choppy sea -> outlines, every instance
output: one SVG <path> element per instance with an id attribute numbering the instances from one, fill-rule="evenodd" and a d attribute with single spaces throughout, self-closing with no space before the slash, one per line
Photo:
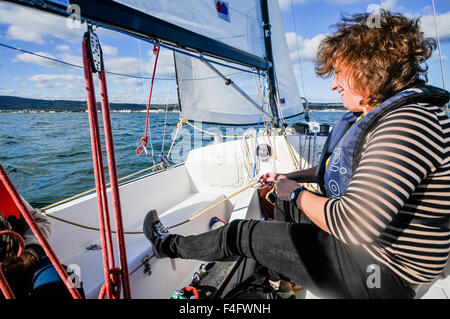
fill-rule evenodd
<path id="1" fill-rule="evenodd" d="M 91 152 L 88 113 L 0 113 L 0 161 L 19 192 L 32 206 L 43 207 L 95 187 Z M 136 151 L 145 128 L 145 113 L 111 113 L 118 174 L 119 178 L 125 176 L 153 165 L 152 157 L 137 156 Z M 151 154 L 153 144 L 153 153 L 158 159 L 164 143 L 164 155 L 168 152 L 179 117 L 178 113 L 162 113 L 151 113 L 149 141 L 147 147 Z M 336 112 L 311 112 L 310 116 L 311 120 L 332 125 L 344 113 Z M 223 127 L 204 124 L 202 128 L 208 131 L 220 129 L 225 135 L 241 135 L 247 127 Z M 198 141 L 194 143 L 194 130 L 185 124 L 184 129 L 190 131 L 179 138 L 192 138 L 191 147 L 200 145 Z M 202 146 L 212 142 L 209 135 L 196 132 L 196 137 L 200 136 Z M 176 163 L 182 163 L 188 154 L 184 153 L 177 153 L 174 157 Z M 305 122 L 303 115 L 285 121 L 290 125 L 297 122 Z M 106 152 L 104 158 L 106 168 Z"/>

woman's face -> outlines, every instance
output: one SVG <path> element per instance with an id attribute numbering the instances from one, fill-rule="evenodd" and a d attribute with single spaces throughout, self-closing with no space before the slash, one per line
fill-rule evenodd
<path id="1" fill-rule="evenodd" d="M 367 106 L 361 106 L 360 102 L 365 98 L 351 88 L 353 79 L 350 76 L 350 69 L 341 63 L 335 65 L 334 69 L 335 71 L 335 77 L 333 82 L 331 86 L 331 90 L 336 90 L 340 94 L 343 104 L 345 108 L 352 112 L 362 112 L 366 113 L 369 111 Z"/>

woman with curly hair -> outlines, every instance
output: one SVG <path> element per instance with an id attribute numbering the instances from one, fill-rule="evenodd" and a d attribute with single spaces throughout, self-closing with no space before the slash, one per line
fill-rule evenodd
<path id="1" fill-rule="evenodd" d="M 373 17 L 369 14 L 358 14 L 342 20 L 336 31 L 321 42 L 316 61 L 316 73 L 323 77 L 335 76 L 331 89 L 339 93 L 345 108 L 349 111 L 335 125 L 325 145 L 320 165 L 311 169 L 285 174 L 272 173 L 261 176 L 261 185 L 274 184 L 278 198 L 275 213 L 275 221 L 236 220 L 219 229 L 195 236 L 182 236 L 169 233 L 159 220 L 156 211 L 150 211 L 144 222 L 144 231 L 157 256 L 212 261 L 241 256 L 252 258 L 270 270 L 270 278 L 273 285 L 278 285 L 282 276 L 294 281 L 318 296 L 332 298 L 413 298 L 418 284 L 430 282 L 442 272 L 446 264 L 450 249 L 450 121 L 441 108 L 450 98 L 450 94 L 443 90 L 425 85 L 427 68 L 423 64 L 430 57 L 435 46 L 434 40 L 423 38 L 418 19 L 409 19 L 401 15 L 380 11 L 378 28 L 367 22 Z M 312 193 L 301 186 L 300 182 L 317 182 L 321 189 L 321 194 Z"/>

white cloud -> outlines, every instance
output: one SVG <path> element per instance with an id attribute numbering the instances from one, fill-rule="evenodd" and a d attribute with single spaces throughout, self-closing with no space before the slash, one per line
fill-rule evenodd
<path id="1" fill-rule="evenodd" d="M 449 12 L 438 15 L 437 18 L 439 34 L 441 41 L 450 41 L 450 12 Z M 424 33 L 424 37 L 431 37 L 436 38 L 436 33 L 435 24 L 433 15 L 426 15 L 421 17 L 421 28 Z"/>
<path id="2" fill-rule="evenodd" d="M 141 71 L 145 73 L 145 68 L 140 69 L 139 59 L 132 57 L 110 57 L 105 59 L 105 66 L 106 70 L 111 72 L 127 74 L 134 75 L 140 75 Z"/>
<path id="3" fill-rule="evenodd" d="M 75 56 L 68 53 L 64 53 L 57 56 L 51 54 L 46 52 L 35 52 L 38 56 L 26 53 L 22 53 L 16 54 L 12 61 L 14 62 L 18 62 L 31 63 L 51 68 L 55 68 L 64 69 L 74 70 L 74 67 L 55 61 L 41 57 L 42 56 L 61 61 L 80 66 L 82 66 L 82 56 Z"/>
<path id="4" fill-rule="evenodd" d="M 114 74 L 109 74 L 108 73 L 107 78 L 108 83 L 109 83 L 116 86 L 123 86 L 127 85 L 136 86 L 142 86 L 143 81 L 142 80 L 142 79 L 128 77 L 113 75 Z M 144 82 L 145 84 L 145 79 Z"/>
<path id="5" fill-rule="evenodd" d="M 337 6 L 342 5 L 346 5 L 354 3 L 368 2 L 374 0 L 278 0 L 279 5 L 281 10 L 286 11 L 292 10 L 291 9 L 291 1 L 293 5 L 297 4 L 310 3 L 314 3 L 325 2 L 329 4 Z M 389 1 L 391 0 L 385 0 L 385 2 Z"/>
<path id="6" fill-rule="evenodd" d="M 49 37 L 54 37 L 66 40 L 72 42 L 79 42 L 83 35 L 84 29 L 69 28 L 67 26 L 65 18 L 13 5 L 5 4 L 0 4 L 0 23 L 7 24 L 9 25 L 6 31 L 6 37 L 19 40 L 41 44 L 50 43 Z"/>
<path id="7" fill-rule="evenodd" d="M 66 53 L 60 56 L 60 60 L 61 60 L 68 63 L 74 64 L 79 66 L 83 66 L 83 62 L 82 57 L 81 55 L 72 55 L 68 53 Z M 60 64 L 60 65 L 65 67 L 64 64 Z M 73 69 L 72 67 L 69 68 Z"/>
<path id="8" fill-rule="evenodd" d="M 155 57 L 151 54 L 149 59 L 143 58 L 143 59 L 132 57 L 105 57 L 105 66 L 107 71 L 137 76 L 141 76 L 142 75 L 148 77 L 153 74 L 154 64 Z M 174 69 L 172 52 L 167 50 L 161 50 L 159 55 L 157 68 L 156 73 L 156 77 L 169 77 L 174 75 Z"/>
<path id="9" fill-rule="evenodd" d="M 9 89 L 1 88 L 0 86 L 0 95 L 9 95 L 14 93 L 15 91 L 13 89 Z"/>
<path id="10" fill-rule="evenodd" d="M 327 3 L 331 3 L 337 5 L 343 5 L 355 3 L 367 2 L 369 0 L 326 0 Z"/>
<path id="11" fill-rule="evenodd" d="M 401 11 L 403 8 L 399 6 L 398 7 L 397 1 L 398 0 L 383 0 L 382 3 L 381 7 L 386 10 L 391 11 Z"/>
<path id="12" fill-rule="evenodd" d="M 46 88 L 47 89 L 51 89 L 58 88 L 60 91 L 61 89 L 68 90 L 79 90 L 84 88 L 84 77 L 75 75 L 69 75 L 71 74 L 66 75 L 46 74 L 37 74 L 28 78 L 28 80 L 35 83 L 36 88 L 42 89 Z"/>
<path id="13" fill-rule="evenodd" d="M 69 51 L 70 49 L 71 48 L 67 45 L 60 45 L 56 47 L 57 50 L 65 52 L 63 51 Z"/>
<path id="14" fill-rule="evenodd" d="M 101 45 L 102 51 L 104 55 L 117 56 L 118 52 L 118 49 L 116 47 L 108 45 L 103 44 Z"/>
<path id="15" fill-rule="evenodd" d="M 374 4 L 369 4 L 366 11 L 369 12 L 374 12 L 378 11 L 382 9 L 393 12 L 399 12 L 403 11 L 403 8 L 397 4 L 397 0 L 383 0 L 379 2 Z"/>
<path id="16" fill-rule="evenodd" d="M 310 39 L 306 39 L 292 32 L 288 32 L 290 33 L 286 33 L 286 37 L 289 49 L 291 59 L 295 64 L 298 60 L 299 55 L 301 60 L 305 60 L 311 62 L 316 58 L 318 48 L 321 41 L 325 38 L 326 34 L 317 34 L 314 38 Z M 297 48 L 297 40 L 298 42 L 298 51 Z"/>
<path id="17" fill-rule="evenodd" d="M 175 74 L 174 60 L 173 56 L 173 52 L 169 50 L 161 50 L 159 54 L 157 69 L 157 76 L 161 77 L 165 77 L 169 78 L 170 77 L 174 78 Z M 153 65 L 155 56 L 152 51 L 148 51 L 151 58 L 150 64 L 148 67 L 149 74 L 153 74 Z"/>
<path id="18" fill-rule="evenodd" d="M 41 57 L 25 53 L 19 53 L 14 57 L 12 61 L 15 62 L 21 62 L 32 63 L 48 67 L 57 67 L 58 63 L 57 62 L 42 58 Z M 51 58 L 55 58 L 54 56 L 48 53 L 44 52 L 34 52 L 37 54 Z"/>
<path id="19" fill-rule="evenodd" d="M 10 38 L 24 41 L 37 43 L 41 45 L 45 43 L 44 39 L 41 33 L 37 31 L 30 29 L 32 30 L 27 30 L 25 31 L 23 27 L 15 25 L 12 25 L 7 28 L 6 33 L 7 37 Z M 0 14 L 1 16 L 1 11 Z"/>
<path id="20" fill-rule="evenodd" d="M 281 10 L 290 10 L 291 8 L 291 1 L 293 5 L 294 5 L 298 3 L 305 3 L 309 0 L 278 0 L 279 5 Z"/>

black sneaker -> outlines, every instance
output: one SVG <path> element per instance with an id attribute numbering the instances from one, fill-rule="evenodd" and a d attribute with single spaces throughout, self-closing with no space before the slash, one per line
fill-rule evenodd
<path id="1" fill-rule="evenodd" d="M 169 256 L 162 251 L 162 244 L 171 233 L 169 231 L 160 221 L 157 214 L 156 210 L 150 210 L 147 214 L 144 220 L 143 227 L 144 234 L 147 238 L 152 244 L 152 249 L 154 253 L 157 258 L 165 258 Z"/>

